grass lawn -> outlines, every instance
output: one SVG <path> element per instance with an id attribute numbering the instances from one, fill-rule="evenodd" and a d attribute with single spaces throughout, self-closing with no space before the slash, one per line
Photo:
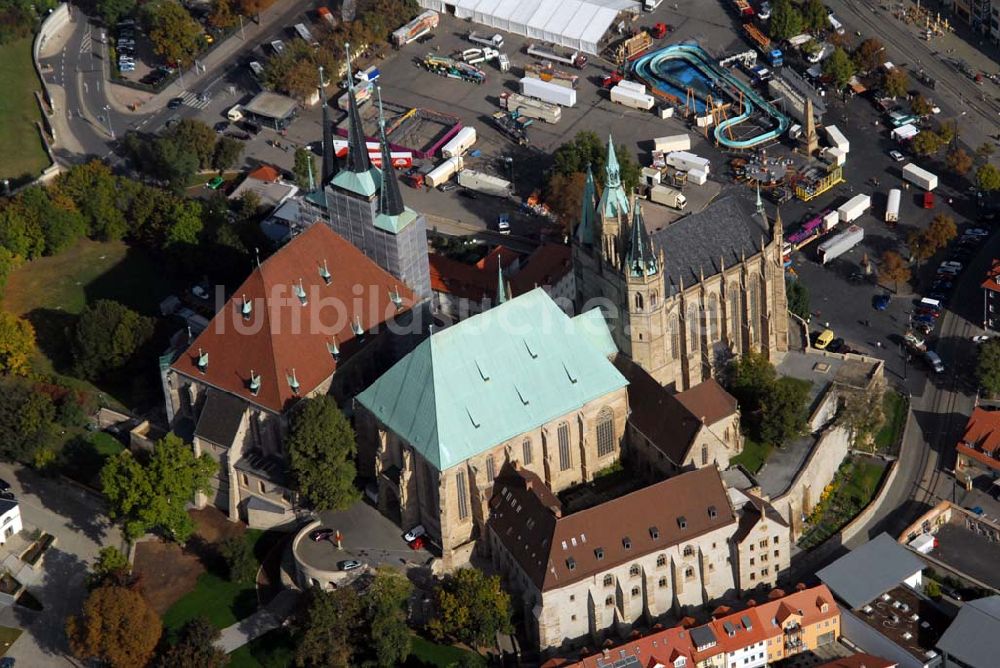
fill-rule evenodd
<path id="1" fill-rule="evenodd" d="M 32 60 L 32 38 L 24 38 L 0 46 L 0 89 L 6 92 L 0 99 L 0 155 L 5 156 L 0 166 L 0 177 L 27 181 L 35 177 L 50 164 L 35 123 L 42 117 L 33 92 L 41 88 Z"/>
<path id="2" fill-rule="evenodd" d="M 898 448 L 900 437 L 905 425 L 907 414 L 907 399 L 898 393 L 893 391 L 887 391 L 883 398 L 883 409 L 886 421 L 882 428 L 875 436 L 875 443 L 876 451 L 884 453 L 894 453 Z"/>
<path id="3" fill-rule="evenodd" d="M 815 518 L 812 525 L 799 540 L 799 546 L 804 549 L 810 549 L 818 545 L 841 529 L 866 507 L 876 492 L 885 469 L 885 463 L 871 458 L 857 457 L 842 465 L 833 483 L 833 491 L 824 503 L 820 518 Z"/>
<path id="4" fill-rule="evenodd" d="M 0 626 L 0 656 L 6 655 L 6 653 L 23 632 L 22 629 Z"/>
<path id="5" fill-rule="evenodd" d="M 462 657 L 472 653 L 467 650 L 449 645 L 442 645 L 434 643 L 417 635 L 412 636 L 411 653 L 404 665 L 405 668 L 426 668 L 433 667 L 448 668 L 456 664 Z"/>
<path id="6" fill-rule="evenodd" d="M 176 602 L 163 616 L 163 625 L 168 632 L 175 632 L 187 622 L 199 616 L 204 616 L 215 626 L 220 629 L 227 627 L 253 613 L 257 606 L 256 592 L 254 583 L 234 583 L 213 573 L 205 572 L 199 577 L 195 589 Z"/>
<path id="7" fill-rule="evenodd" d="M 737 464 L 741 465 L 751 473 L 756 474 L 762 468 L 770 454 L 772 445 L 759 443 L 746 436 L 744 442 L 744 447 L 741 453 L 730 460 L 730 464 Z"/>
<path id="8" fill-rule="evenodd" d="M 289 632 L 285 629 L 276 629 L 266 633 L 236 650 L 229 655 L 230 661 L 229 668 L 283 668 L 293 665 L 294 649 L 292 638 Z"/>
<path id="9" fill-rule="evenodd" d="M 85 432 L 72 439 L 61 448 L 61 455 L 60 468 L 64 474 L 86 485 L 99 488 L 99 474 L 107 459 L 121 452 L 125 448 L 119 440 L 105 432 Z"/>

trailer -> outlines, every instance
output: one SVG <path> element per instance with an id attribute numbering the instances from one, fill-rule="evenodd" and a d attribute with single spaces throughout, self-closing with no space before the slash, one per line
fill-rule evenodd
<path id="1" fill-rule="evenodd" d="M 667 154 L 666 159 L 666 164 L 671 167 L 680 171 L 686 171 L 699 170 L 707 174 L 710 172 L 710 161 L 706 159 L 689 152 L 683 151 L 675 151 Z"/>
<path id="2" fill-rule="evenodd" d="M 919 167 L 913 163 L 909 163 L 902 168 L 902 175 L 903 179 L 920 187 L 927 191 L 932 191 L 938 186 L 938 180 L 937 176 L 930 172 Z"/>
<path id="3" fill-rule="evenodd" d="M 468 41 L 479 44 L 499 49 L 504 46 L 504 39 L 502 35 L 498 33 L 488 37 L 480 33 L 473 31 L 467 35 Z"/>
<path id="4" fill-rule="evenodd" d="M 576 103 L 576 90 L 530 77 L 525 77 L 519 80 L 521 94 L 530 97 L 538 98 L 542 101 L 567 107 L 573 107 Z"/>
<path id="5" fill-rule="evenodd" d="M 393 167 L 397 169 L 405 168 L 409 168 L 413 166 L 413 155 L 411 151 L 390 151 L 390 159 Z M 369 160 L 377 167 L 381 168 L 381 145 L 377 142 L 366 142 L 366 150 L 369 156 Z M 340 139 L 333 139 L 332 144 L 335 156 L 339 158 L 347 158 L 349 151 L 349 145 L 348 141 Z"/>
<path id="6" fill-rule="evenodd" d="M 493 113 L 492 120 L 494 127 L 515 142 L 522 146 L 527 146 L 529 143 L 529 139 L 526 126 L 509 112 L 505 111 L 498 111 Z"/>
<path id="7" fill-rule="evenodd" d="M 654 202 L 660 204 L 679 210 L 683 210 L 686 205 L 686 197 L 678 190 L 661 185 L 653 185 L 650 190 L 649 199 Z"/>
<path id="8" fill-rule="evenodd" d="M 504 91 L 499 95 L 500 107 L 510 112 L 515 112 L 521 116 L 541 120 L 548 123 L 557 123 L 561 118 L 561 108 L 557 105 L 548 103 L 538 99 L 528 97 L 515 93 Z"/>
<path id="9" fill-rule="evenodd" d="M 364 81 L 355 86 L 355 100 L 360 106 L 371 99 L 372 92 L 374 85 L 372 82 Z M 349 106 L 349 93 L 346 92 L 338 98 L 337 105 L 340 109 L 346 111 Z"/>
<path id="10" fill-rule="evenodd" d="M 299 37 L 312 46 L 318 46 L 319 42 L 315 39 L 304 23 L 299 23 L 294 25 L 294 30 Z"/>
<path id="11" fill-rule="evenodd" d="M 847 156 L 847 152 L 837 147 L 828 147 L 823 150 L 823 155 L 830 164 L 837 166 L 843 166 L 846 162 Z"/>
<path id="12" fill-rule="evenodd" d="M 364 81 L 373 82 L 377 81 L 380 76 L 380 70 L 375 66 L 371 66 L 355 73 L 355 79 L 359 82 Z"/>
<path id="13" fill-rule="evenodd" d="M 707 166 L 706 169 L 693 169 L 687 172 L 687 181 L 694 185 L 704 185 L 707 181 Z"/>
<path id="14" fill-rule="evenodd" d="M 866 211 L 871 207 L 871 199 L 869 195 L 865 194 L 857 194 L 836 210 L 840 221 L 850 223 L 857 219 Z"/>
<path id="15" fill-rule="evenodd" d="M 626 89 L 639 93 L 643 94 L 647 92 L 646 86 L 638 82 L 631 81 L 625 80 L 621 80 L 616 83 L 616 85 L 621 88 Z"/>
<path id="16" fill-rule="evenodd" d="M 397 48 L 404 46 L 428 34 L 433 30 L 437 28 L 439 24 L 439 17 L 438 13 L 432 10 L 427 10 L 420 14 L 411 21 L 394 31 L 391 36 L 393 44 Z"/>
<path id="17" fill-rule="evenodd" d="M 481 85 L 486 79 L 486 73 L 482 70 L 473 65 L 450 58 L 431 53 L 426 55 L 421 62 L 424 68 L 438 75 L 470 82 Z"/>
<path id="18" fill-rule="evenodd" d="M 611 89 L 610 94 L 611 101 L 629 107 L 642 110 L 650 110 L 655 104 L 655 100 L 652 96 L 645 93 L 640 93 L 628 88 L 624 88 L 619 85 Z"/>
<path id="19" fill-rule="evenodd" d="M 654 42 L 649 33 L 645 31 L 642 31 L 624 40 L 617 48 L 616 53 L 618 62 L 623 62 L 630 61 L 640 56 L 653 46 Z"/>
<path id="20" fill-rule="evenodd" d="M 454 137 L 445 144 L 441 149 L 441 154 L 443 158 L 451 158 L 463 155 L 467 151 L 474 145 L 477 139 L 477 134 L 475 128 L 467 125 L 457 132 Z"/>
<path id="21" fill-rule="evenodd" d="M 566 53 L 557 52 L 554 48 L 550 48 L 535 44 L 529 44 L 526 49 L 527 54 L 543 59 L 562 63 L 570 65 L 578 69 L 583 69 L 586 65 L 588 61 L 587 57 L 578 51 L 574 51 Z"/>
<path id="22" fill-rule="evenodd" d="M 654 150 L 666 153 L 681 151 L 689 151 L 691 147 L 691 139 L 689 135 L 685 134 L 676 135 L 654 138 Z"/>
<path id="23" fill-rule="evenodd" d="M 856 225 L 851 225 L 848 229 L 823 242 L 817 249 L 818 257 L 821 263 L 825 264 L 849 251 L 864 239 L 864 230 L 860 227 Z"/>
<path id="24" fill-rule="evenodd" d="M 897 141 L 901 142 L 912 139 L 914 137 L 919 134 L 919 130 L 914 124 L 907 124 L 902 126 L 894 128 L 891 132 L 891 138 Z"/>
<path id="25" fill-rule="evenodd" d="M 824 127 L 827 138 L 831 145 L 847 153 L 850 151 L 850 143 L 839 129 L 834 125 L 828 125 Z"/>
<path id="26" fill-rule="evenodd" d="M 462 169 L 458 174 L 458 184 L 465 188 L 485 194 L 503 198 L 511 197 L 513 193 L 513 185 L 508 181 L 499 177 L 468 169 Z"/>
<path id="27" fill-rule="evenodd" d="M 901 189 L 894 188 L 889 191 L 885 217 L 885 223 L 894 224 L 898 222 L 899 212 L 901 200 Z"/>
<path id="28" fill-rule="evenodd" d="M 554 69 L 550 63 L 530 63 L 524 66 L 524 76 L 534 78 L 564 86 L 570 88 L 577 88 L 580 76 L 555 69 Z"/>
<path id="29" fill-rule="evenodd" d="M 435 167 L 435 168 L 425 175 L 425 182 L 430 187 L 437 187 L 449 180 L 464 167 L 462 156 L 456 156 L 447 159 Z"/>

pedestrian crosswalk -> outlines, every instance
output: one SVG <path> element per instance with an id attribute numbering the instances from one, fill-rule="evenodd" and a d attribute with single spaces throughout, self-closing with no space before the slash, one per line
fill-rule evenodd
<path id="1" fill-rule="evenodd" d="M 192 92 L 188 91 L 185 91 L 179 96 L 185 105 L 198 109 L 203 109 L 207 107 L 211 100 L 206 96 L 199 98 L 199 96 Z"/>

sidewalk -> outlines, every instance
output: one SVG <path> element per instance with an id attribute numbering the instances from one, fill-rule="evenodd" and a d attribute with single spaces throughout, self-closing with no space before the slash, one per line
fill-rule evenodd
<path id="1" fill-rule="evenodd" d="M 48 71 L 42 70 L 43 84 L 49 93 L 53 106 L 53 114 L 47 118 L 54 131 L 53 151 L 61 155 L 66 154 L 82 155 L 87 153 L 70 128 L 69 123 L 69 111 L 66 107 L 66 94 L 63 85 L 54 83 L 48 79 L 52 74 Z M 44 43 L 39 52 L 39 59 L 55 57 L 65 49 L 68 39 L 76 31 L 78 13 L 73 13 L 68 24 L 60 29 Z"/>
<path id="2" fill-rule="evenodd" d="M 215 644 L 228 654 L 266 633 L 281 626 L 295 608 L 300 592 L 289 589 L 285 589 L 263 608 L 246 618 L 222 630 L 221 636 Z"/>

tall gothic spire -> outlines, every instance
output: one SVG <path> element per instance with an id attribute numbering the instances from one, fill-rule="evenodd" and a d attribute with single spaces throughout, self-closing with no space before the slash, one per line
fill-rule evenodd
<path id="1" fill-rule="evenodd" d="M 498 272 L 496 302 L 497 305 L 505 303 L 507 300 L 507 296 L 502 269 L 501 256 L 498 255 L 497 260 Z"/>
<path id="2" fill-rule="evenodd" d="M 581 218 L 576 233 L 576 238 L 579 243 L 588 247 L 592 247 L 594 242 L 594 237 L 596 225 L 595 220 L 595 210 L 596 188 L 592 171 L 590 164 L 588 163 L 587 167 L 584 193 L 582 203 Z"/>
<path id="3" fill-rule="evenodd" d="M 609 134 L 608 149 L 608 153 L 606 158 L 605 171 L 605 187 L 615 188 L 621 186 L 620 175 L 620 170 L 613 143 L 613 138 Z"/>
<path id="4" fill-rule="evenodd" d="M 758 215 L 765 216 L 764 207 L 760 192 L 760 187 L 759 182 L 756 187 L 756 211 Z"/>
<path id="5" fill-rule="evenodd" d="M 404 212 L 404 206 L 399 186 L 394 169 L 392 165 L 391 153 L 386 134 L 380 88 L 378 86 L 377 91 L 382 166 L 381 171 L 381 187 L 379 199 L 379 212 L 386 215 L 395 216 Z"/>
<path id="6" fill-rule="evenodd" d="M 621 217 L 627 217 L 629 212 L 629 205 L 628 198 L 621 183 L 619 166 L 614 147 L 613 140 L 609 134 L 608 151 L 605 163 L 605 177 L 604 186 L 599 205 L 599 212 L 605 219 Z"/>
<path id="7" fill-rule="evenodd" d="M 368 154 L 365 137 L 357 102 L 350 57 L 350 45 L 345 43 L 346 57 L 346 70 L 348 90 L 348 146 L 347 169 L 352 172 L 360 174 L 369 171 L 371 167 Z"/>
<path id="8" fill-rule="evenodd" d="M 658 264 L 642 214 L 638 196 L 633 198 L 633 212 L 628 245 L 625 258 L 628 274 L 632 277 L 642 277 L 654 275 L 658 270 Z"/>
<path id="9" fill-rule="evenodd" d="M 322 139 L 323 143 L 320 182 L 321 187 L 326 185 L 332 177 L 336 167 L 333 145 L 333 140 L 332 125 L 329 116 L 328 103 L 325 88 L 326 83 L 324 77 L 323 67 L 319 65 L 319 89 L 322 105 Z"/>

